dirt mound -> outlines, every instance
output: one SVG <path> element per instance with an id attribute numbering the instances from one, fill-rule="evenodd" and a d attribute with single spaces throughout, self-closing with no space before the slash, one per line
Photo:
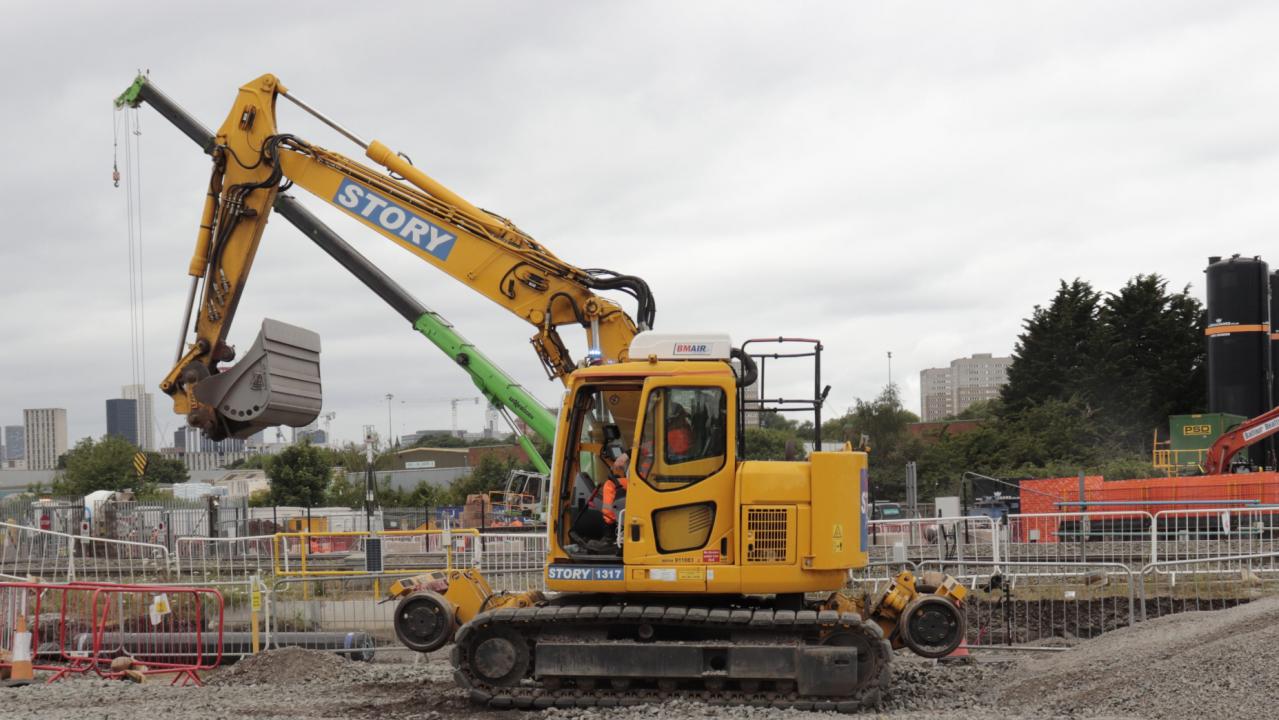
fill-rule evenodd
<path id="1" fill-rule="evenodd" d="M 1111 632 L 1064 652 L 1024 661 L 992 691 L 999 706 L 1022 711 L 1032 709 L 1051 714 L 1131 716 L 1202 720 L 1228 709 L 1233 717 L 1260 717 L 1273 712 L 1273 699 L 1279 695 L 1279 598 L 1269 598 L 1226 610 L 1180 613 Z"/>
<path id="2" fill-rule="evenodd" d="M 295 684 L 317 681 L 331 682 L 335 679 L 346 678 L 361 671 L 359 664 L 332 653 L 293 647 L 264 651 L 257 655 L 245 658 L 229 668 L 223 670 L 210 680 L 210 684 L 218 685 Z"/>

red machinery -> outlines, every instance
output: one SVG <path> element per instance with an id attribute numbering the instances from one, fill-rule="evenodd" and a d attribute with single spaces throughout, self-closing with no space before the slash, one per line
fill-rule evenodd
<path id="1" fill-rule="evenodd" d="M 1265 413 L 1249 420 L 1222 434 L 1213 444 L 1208 451 L 1204 466 L 1205 475 L 1213 475 L 1226 473 L 1231 459 L 1238 452 L 1279 432 L 1279 406 Z"/>

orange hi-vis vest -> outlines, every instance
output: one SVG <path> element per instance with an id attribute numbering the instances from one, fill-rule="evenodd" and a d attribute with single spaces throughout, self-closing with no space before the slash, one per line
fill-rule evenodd
<path id="1" fill-rule="evenodd" d="M 617 520 L 617 512 L 625 508 L 626 493 L 629 484 L 627 478 L 624 476 L 617 479 L 610 478 L 605 481 L 602 492 L 602 503 L 601 512 L 606 523 L 615 524 Z"/>

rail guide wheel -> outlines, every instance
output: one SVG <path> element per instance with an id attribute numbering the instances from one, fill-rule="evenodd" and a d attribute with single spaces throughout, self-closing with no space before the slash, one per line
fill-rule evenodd
<path id="1" fill-rule="evenodd" d="M 961 609 L 945 598 L 935 595 L 922 595 L 909 602 L 902 612 L 899 627 L 902 642 L 915 653 L 926 658 L 938 658 L 947 656 L 956 650 L 963 641 L 966 631 L 966 621 Z"/>
<path id="2" fill-rule="evenodd" d="M 394 620 L 394 627 L 397 638 L 409 649 L 424 653 L 431 652 L 442 647 L 452 639 L 456 625 L 454 606 L 446 599 L 434 591 L 417 591 L 403 598 L 397 605 Z"/>

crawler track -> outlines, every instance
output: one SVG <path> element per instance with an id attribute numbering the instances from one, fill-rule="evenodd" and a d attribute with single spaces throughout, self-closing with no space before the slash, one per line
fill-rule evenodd
<path id="1" fill-rule="evenodd" d="M 712 704 L 852 712 L 877 705 L 889 684 L 892 649 L 879 626 L 854 614 L 829 611 L 682 607 L 662 605 L 591 605 L 564 604 L 522 609 L 505 609 L 481 614 L 459 630 L 451 656 L 456 683 L 468 690 L 473 701 L 497 708 L 602 707 L 635 705 L 683 696 Z M 666 645 L 674 649 L 693 641 L 730 645 L 747 644 L 781 652 L 811 645 L 857 646 L 858 653 L 855 688 L 851 694 L 836 696 L 799 695 L 794 681 L 733 679 L 713 673 L 681 678 L 619 677 L 602 674 L 552 678 L 536 671 L 538 642 L 595 648 L 607 644 L 610 654 Z"/>

